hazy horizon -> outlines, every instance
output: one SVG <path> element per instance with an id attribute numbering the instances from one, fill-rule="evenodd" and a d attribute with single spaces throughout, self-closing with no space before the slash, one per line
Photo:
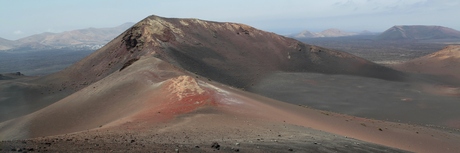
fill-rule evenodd
<path id="1" fill-rule="evenodd" d="M 164 17 L 185 18 L 195 18 L 223 22 L 234 22 L 246 24 L 262 30 L 273 32 L 284 35 L 306 30 L 316 32 L 332 28 L 353 32 L 359 32 L 365 30 L 373 32 L 382 32 L 395 25 L 438 25 L 460 30 L 460 21 L 452 20 L 451 15 L 460 13 L 460 1 L 450 0 L 407 0 L 403 1 L 397 0 L 380 1 L 376 0 L 345 0 L 317 1 L 308 0 L 266 1 L 259 0 L 249 1 L 238 0 L 234 1 L 218 1 L 204 0 L 188 1 L 182 0 L 160 1 L 152 1 L 142 0 L 135 3 L 120 0 L 108 1 L 103 0 L 97 1 L 59 1 L 55 0 L 39 1 L 26 0 L 24 1 L 16 1 L 0 2 L 1 6 L 10 6 L 0 9 L 0 22 L 4 23 L 0 29 L 0 37 L 11 40 L 15 40 L 35 34 L 46 32 L 61 32 L 92 27 L 97 28 L 115 27 L 127 22 L 137 22 L 150 15 L 156 15 Z"/>

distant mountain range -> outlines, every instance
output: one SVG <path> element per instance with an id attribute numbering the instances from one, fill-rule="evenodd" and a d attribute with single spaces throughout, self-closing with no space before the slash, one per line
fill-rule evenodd
<path id="1" fill-rule="evenodd" d="M 331 28 L 320 32 L 311 32 L 306 30 L 299 33 L 290 35 L 290 37 L 297 38 L 312 38 L 331 37 L 341 37 L 346 36 L 363 35 L 372 35 L 376 34 L 366 30 L 365 31 L 357 33 L 353 32 L 348 32 L 342 31 L 338 29 Z"/>
<path id="2" fill-rule="evenodd" d="M 404 25 L 400 26 L 394 26 L 384 32 L 377 37 L 376 39 L 381 40 L 419 40 L 440 39 L 459 39 L 460 37 L 460 31 L 455 30 L 451 28 L 439 26 L 435 26 L 415 25 Z"/>
<path id="3" fill-rule="evenodd" d="M 342 31 L 338 29 L 331 28 L 320 32 L 311 32 L 306 30 L 299 33 L 288 35 L 288 37 L 297 38 L 312 38 L 335 37 L 339 37 L 361 35 L 376 35 L 375 40 L 425 40 L 448 39 L 460 39 L 460 31 L 451 28 L 440 26 L 415 25 L 414 25 L 400 25 L 392 27 L 380 34 L 371 32 L 366 30 L 358 33 Z"/>
<path id="4" fill-rule="evenodd" d="M 48 32 L 34 35 L 19 39 L 14 41 L 0 38 L 0 50 L 8 50 L 31 49 L 60 49 L 64 48 L 77 49 L 97 49 L 101 47 L 123 32 L 135 23 L 128 22 L 116 27 L 108 28 L 91 28 L 67 31 L 60 33 L 50 33 Z"/>

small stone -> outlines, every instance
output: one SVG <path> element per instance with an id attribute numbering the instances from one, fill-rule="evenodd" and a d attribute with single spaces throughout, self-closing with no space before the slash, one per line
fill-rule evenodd
<path id="1" fill-rule="evenodd" d="M 235 143 L 236 146 L 239 146 L 241 144 L 239 143 Z"/>
<path id="2" fill-rule="evenodd" d="M 217 142 L 213 142 L 212 146 L 210 147 L 212 148 L 216 148 L 214 149 L 220 150 L 220 146 Z"/>
<path id="3" fill-rule="evenodd" d="M 293 151 L 293 149 L 291 148 L 289 148 L 288 151 Z"/>
<path id="4" fill-rule="evenodd" d="M 196 145 L 195 148 L 200 148 L 200 146 Z"/>
<path id="5" fill-rule="evenodd" d="M 175 151 L 177 153 L 179 153 L 179 149 L 176 148 Z"/>

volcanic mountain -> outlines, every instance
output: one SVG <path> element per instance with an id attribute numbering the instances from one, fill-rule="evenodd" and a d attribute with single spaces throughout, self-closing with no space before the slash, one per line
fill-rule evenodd
<path id="1" fill-rule="evenodd" d="M 453 152 L 459 149 L 460 137 L 459 133 L 400 123 L 385 122 L 322 111 L 282 102 L 244 91 L 258 85 L 270 76 L 282 73 L 309 73 L 339 76 L 344 75 L 393 82 L 403 81 L 407 78 L 404 73 L 376 64 L 350 54 L 310 45 L 288 38 L 259 30 L 243 24 L 214 22 L 195 19 L 178 19 L 150 16 L 139 22 L 103 47 L 84 59 L 60 72 L 39 78 L 30 77 L 0 82 L 1 109 L 0 140 L 16 140 L 3 142 L 8 150 L 20 148 L 44 151 L 69 151 L 74 152 L 114 150 L 127 151 L 140 151 L 148 149 L 180 152 L 210 152 L 214 150 L 260 152 L 275 151 L 328 152 L 339 151 L 402 152 L 406 150 L 418 152 Z"/>
<path id="2" fill-rule="evenodd" d="M 432 26 L 416 25 L 410 26 L 412 25 L 404 25 L 400 26 L 394 26 L 384 32 L 377 37 L 377 39 L 382 40 L 416 40 L 437 39 L 459 39 L 460 37 L 460 31 L 455 30 L 447 27 L 437 26 Z"/>

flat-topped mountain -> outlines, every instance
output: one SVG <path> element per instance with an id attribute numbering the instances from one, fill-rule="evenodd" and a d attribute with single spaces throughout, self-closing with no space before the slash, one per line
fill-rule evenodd
<path id="1" fill-rule="evenodd" d="M 400 26 L 394 26 L 384 32 L 377 37 L 377 39 L 382 40 L 417 40 L 438 39 L 460 39 L 460 31 L 455 30 L 451 28 L 439 26 L 435 26 L 415 25 L 402 25 Z"/>

